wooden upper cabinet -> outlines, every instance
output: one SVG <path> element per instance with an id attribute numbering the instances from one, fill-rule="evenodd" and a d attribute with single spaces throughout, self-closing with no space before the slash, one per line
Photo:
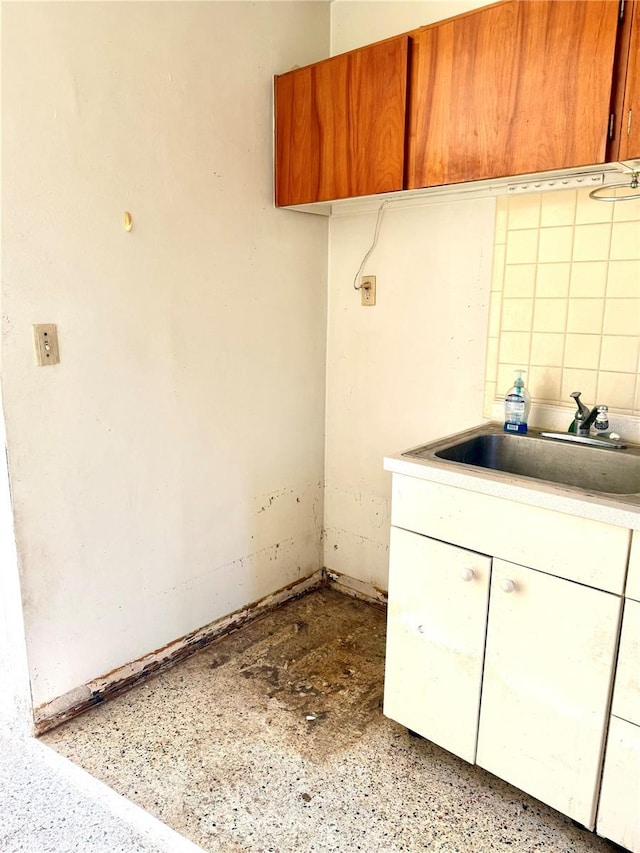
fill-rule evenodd
<path id="1" fill-rule="evenodd" d="M 618 0 L 510 0 L 414 32 L 411 54 L 406 189 L 507 176 L 605 162 L 619 11 Z"/>
<path id="2" fill-rule="evenodd" d="M 619 52 L 614 90 L 614 106 L 616 119 L 614 129 L 614 138 L 611 143 L 608 160 L 612 161 L 640 158 L 640 2 L 636 0 L 632 3 L 627 2 L 625 9 L 625 17 L 619 41 Z"/>
<path id="3" fill-rule="evenodd" d="M 275 77 L 276 168 L 276 205 L 282 206 L 394 191 L 403 189 L 408 50 L 409 37 L 405 35 L 340 55 Z"/>

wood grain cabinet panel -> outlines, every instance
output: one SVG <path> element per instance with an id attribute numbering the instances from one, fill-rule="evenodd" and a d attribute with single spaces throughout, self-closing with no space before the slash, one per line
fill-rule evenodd
<path id="1" fill-rule="evenodd" d="M 619 9 L 614 0 L 513 0 L 415 31 L 412 44 L 407 175 L 406 188 L 410 189 L 605 162 Z"/>
<path id="2" fill-rule="evenodd" d="M 617 82 L 619 89 L 618 108 L 620 112 L 617 123 L 617 139 L 613 141 L 610 160 L 623 160 L 640 158 L 640 2 L 636 1 L 629 5 L 620 54 Z"/>
<path id="3" fill-rule="evenodd" d="M 276 159 L 276 205 L 282 206 L 401 190 L 403 185 L 408 53 L 409 37 L 405 35 L 350 52 L 276 77 L 275 84 Z"/>
<path id="4" fill-rule="evenodd" d="M 625 100 L 623 108 L 623 125 L 626 136 L 618 159 L 640 158 L 640 2 L 635 1 L 634 7 L 627 77 L 625 89 Z"/>

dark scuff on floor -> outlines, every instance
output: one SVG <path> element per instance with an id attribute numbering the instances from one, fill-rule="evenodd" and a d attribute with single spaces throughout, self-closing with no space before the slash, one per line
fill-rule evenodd
<path id="1" fill-rule="evenodd" d="M 255 622 L 244 630 L 245 642 L 250 644 L 236 661 L 240 676 L 254 682 L 254 689 L 264 697 L 266 712 L 274 699 L 296 722 L 289 741 L 303 753 L 325 751 L 338 751 L 350 740 L 361 735 L 367 725 L 381 714 L 384 664 L 385 611 L 329 590 L 322 590 L 295 603 L 296 618 L 281 627 L 279 613 Z"/>

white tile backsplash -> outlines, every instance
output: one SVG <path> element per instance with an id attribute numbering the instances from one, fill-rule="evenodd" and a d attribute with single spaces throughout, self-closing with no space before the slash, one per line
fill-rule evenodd
<path id="1" fill-rule="evenodd" d="M 640 202 L 601 203 L 589 199 L 587 189 L 500 198 L 497 204 L 494 272 L 485 392 L 485 414 L 491 418 L 493 401 L 501 399 L 513 380 L 515 368 L 527 369 L 527 384 L 534 401 L 543 407 L 573 407 L 568 394 L 579 389 L 588 405 L 605 404 L 622 417 L 640 414 Z"/>
<path id="2" fill-rule="evenodd" d="M 572 253 L 574 237 L 574 229 L 571 225 L 558 227 L 541 228 L 539 237 L 538 248 L 538 263 L 569 262 L 572 257 Z"/>

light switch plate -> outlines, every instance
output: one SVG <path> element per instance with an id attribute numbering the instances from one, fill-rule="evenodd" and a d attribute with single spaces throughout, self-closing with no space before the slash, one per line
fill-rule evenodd
<path id="1" fill-rule="evenodd" d="M 59 353 L 57 333 L 57 328 L 55 324 L 33 324 L 33 333 L 36 361 L 37 366 L 47 366 L 59 363 Z"/>

